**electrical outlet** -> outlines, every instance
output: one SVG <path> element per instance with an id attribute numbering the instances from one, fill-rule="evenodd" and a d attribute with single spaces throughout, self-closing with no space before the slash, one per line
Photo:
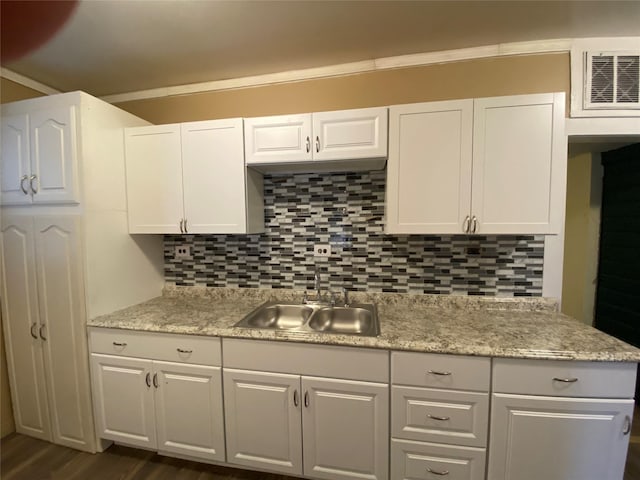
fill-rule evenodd
<path id="1" fill-rule="evenodd" d="M 332 251 L 331 250 L 331 245 L 329 244 L 315 244 L 314 249 L 314 256 L 319 257 L 327 257 L 331 256 Z"/>
<path id="2" fill-rule="evenodd" d="M 186 246 L 182 245 L 184 246 L 176 246 L 175 249 L 175 258 L 177 259 L 181 259 L 190 258 L 190 246 Z"/>

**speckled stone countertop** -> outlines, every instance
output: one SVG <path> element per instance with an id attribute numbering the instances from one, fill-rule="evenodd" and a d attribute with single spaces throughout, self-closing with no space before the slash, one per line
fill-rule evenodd
<path id="1" fill-rule="evenodd" d="M 436 295 L 376 294 L 352 293 L 351 303 L 373 303 L 377 305 L 381 334 L 377 337 L 297 332 L 293 331 L 237 328 L 232 326 L 265 301 L 274 300 L 299 302 L 303 292 L 285 290 L 177 287 L 166 286 L 163 296 L 89 321 L 88 326 L 145 331 L 326 344 L 410 351 L 500 357 L 629 362 L 640 362 L 640 350 L 557 312 L 557 302 L 541 298 L 492 298 Z"/>

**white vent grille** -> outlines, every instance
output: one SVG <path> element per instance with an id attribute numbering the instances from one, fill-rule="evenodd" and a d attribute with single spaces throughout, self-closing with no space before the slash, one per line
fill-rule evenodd
<path id="1" fill-rule="evenodd" d="M 640 52 L 587 52 L 586 63 L 586 79 L 584 100 L 584 108 L 589 110 L 606 109 L 640 109 Z"/>

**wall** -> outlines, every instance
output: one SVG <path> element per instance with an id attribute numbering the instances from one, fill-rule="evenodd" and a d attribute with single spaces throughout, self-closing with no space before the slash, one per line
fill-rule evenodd
<path id="1" fill-rule="evenodd" d="M 265 176 L 264 183 L 266 233 L 259 235 L 165 235 L 165 278 L 170 284 L 185 285 L 312 289 L 315 268 L 321 270 L 324 289 L 330 288 L 336 291 L 345 286 L 352 290 L 425 294 L 448 294 L 502 296 L 540 296 L 542 292 L 542 269 L 544 250 L 544 236 L 440 236 L 430 235 L 392 236 L 384 234 L 385 171 L 354 173 L 277 175 Z M 316 243 L 332 245 L 332 257 L 313 257 L 313 247 Z M 175 259 L 175 248 L 187 244 L 191 249 L 191 259 Z"/>
<path id="2" fill-rule="evenodd" d="M 562 312 L 575 318 L 589 325 L 593 324 L 597 273 L 602 187 L 602 168 L 599 154 L 585 153 L 572 154 L 568 157 L 564 268 L 562 295 Z"/>
<path id="3" fill-rule="evenodd" d="M 245 117 L 332 110 L 451 99 L 563 91 L 567 93 L 567 106 L 569 99 L 570 77 L 570 62 L 569 53 L 489 58 L 427 66 L 395 69 L 325 79 L 311 80 L 266 86 L 124 102 L 116 105 L 155 124 L 223 118 Z"/>
<path id="4" fill-rule="evenodd" d="M 15 430 L 14 420 L 11 402 L 6 363 L 6 355 L 4 345 L 3 333 L 0 331 L 0 369 L 0 437 L 4 437 Z M 44 95 L 38 91 L 25 87 L 10 80 L 0 77 L 0 103 L 5 103 Z M 1 321 L 0 315 L 0 328 L 2 328 Z"/>

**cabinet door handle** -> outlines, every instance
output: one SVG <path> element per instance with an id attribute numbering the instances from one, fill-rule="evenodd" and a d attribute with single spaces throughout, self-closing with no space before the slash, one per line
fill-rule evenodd
<path id="1" fill-rule="evenodd" d="M 478 220 L 476 216 L 474 215 L 472 218 L 471 223 L 472 221 L 472 232 L 470 232 L 474 234 L 477 233 L 478 225 Z"/>
<path id="2" fill-rule="evenodd" d="M 310 146 L 311 148 L 310 142 L 310 138 L 308 135 L 306 138 L 306 152 L 309 153 L 310 151 Z"/>
<path id="3" fill-rule="evenodd" d="M 30 188 L 33 194 L 37 194 L 38 193 L 38 189 L 35 187 L 34 186 L 34 180 L 37 180 L 37 175 L 31 175 L 29 179 L 29 182 Z"/>
<path id="4" fill-rule="evenodd" d="M 433 375 L 444 376 L 450 376 L 452 373 L 448 371 L 437 371 L 429 370 L 428 373 Z"/>
<path id="5" fill-rule="evenodd" d="M 319 152 L 320 150 L 320 141 L 319 136 L 316 136 L 316 152 Z"/>
<path id="6" fill-rule="evenodd" d="M 25 186 L 25 181 L 27 181 L 28 177 L 29 176 L 25 175 L 21 177 L 20 182 L 20 188 L 25 195 L 28 195 L 29 193 Z"/>
<path id="7" fill-rule="evenodd" d="M 126 347 L 127 345 L 127 343 L 125 342 L 114 342 L 116 341 L 112 342 L 114 346 L 119 347 Z"/>
<path id="8" fill-rule="evenodd" d="M 151 374 L 148 372 L 146 373 L 145 382 L 148 388 L 152 387 L 151 386 Z"/>
<path id="9" fill-rule="evenodd" d="M 631 419 L 628 415 L 626 415 L 623 429 L 623 435 L 628 435 L 631 431 L 632 424 Z"/>
<path id="10" fill-rule="evenodd" d="M 436 415 L 427 414 L 427 417 L 434 420 L 441 421 L 446 421 L 450 420 L 450 417 L 448 416 L 434 416 Z"/>
<path id="11" fill-rule="evenodd" d="M 158 375 L 156 372 L 153 376 L 153 384 L 155 388 L 158 388 Z"/>
<path id="12" fill-rule="evenodd" d="M 184 233 L 183 225 L 184 221 L 182 218 L 180 221 L 180 232 L 183 233 Z"/>
<path id="13" fill-rule="evenodd" d="M 309 395 L 308 391 L 305 391 L 304 398 L 304 405 L 305 407 L 309 407 L 310 402 L 309 401 Z"/>
<path id="14" fill-rule="evenodd" d="M 578 378 L 562 378 L 554 377 L 553 380 L 554 381 L 565 383 L 574 383 L 578 381 Z"/>
<path id="15" fill-rule="evenodd" d="M 469 233 L 471 222 L 470 217 L 471 216 L 467 215 L 463 223 L 463 232 L 465 233 Z"/>
<path id="16" fill-rule="evenodd" d="M 179 348 L 177 348 L 177 351 L 182 354 L 190 354 L 194 351 L 192 350 L 186 350 Z"/>
<path id="17" fill-rule="evenodd" d="M 184 233 L 188 233 L 187 223 L 187 219 L 185 217 L 184 222 Z"/>
<path id="18" fill-rule="evenodd" d="M 294 406 L 296 406 L 297 407 L 299 405 L 298 392 L 296 388 L 293 393 L 293 398 Z"/>
<path id="19" fill-rule="evenodd" d="M 47 339 L 47 337 L 45 337 L 43 332 L 45 331 L 46 325 L 44 324 L 43 323 L 40 327 L 39 331 L 39 335 L 42 340 L 46 341 Z"/>
<path id="20" fill-rule="evenodd" d="M 33 338 L 37 340 L 38 338 L 37 333 L 33 332 L 35 331 L 33 330 L 37 328 L 37 324 L 35 323 L 33 323 L 30 328 L 30 333 Z"/>
<path id="21" fill-rule="evenodd" d="M 430 473 L 436 475 L 444 476 L 449 474 L 449 471 L 446 470 L 442 471 L 432 470 L 431 468 L 427 467 L 426 469 L 428 473 Z"/>

